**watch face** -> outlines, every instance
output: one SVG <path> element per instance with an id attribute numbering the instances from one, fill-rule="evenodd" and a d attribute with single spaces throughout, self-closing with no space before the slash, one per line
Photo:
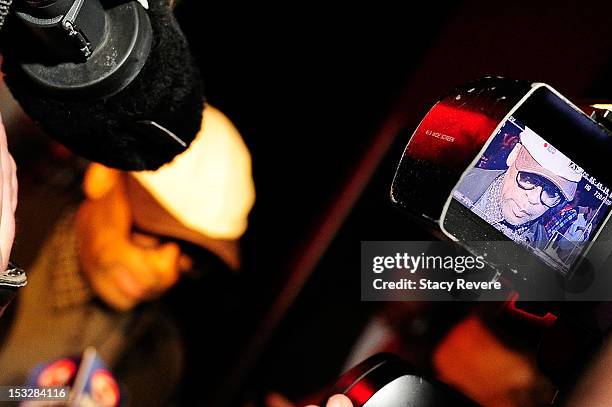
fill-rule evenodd
<path id="1" fill-rule="evenodd" d="M 460 241 L 509 239 L 521 245 L 551 268 L 566 275 L 588 251 L 591 242 L 595 240 L 610 214 L 611 206 L 609 171 L 606 164 L 610 149 L 607 132 L 546 85 L 540 85 L 502 121 L 476 158 L 467 168 L 449 198 L 441 223 L 442 228 L 449 236 Z"/>

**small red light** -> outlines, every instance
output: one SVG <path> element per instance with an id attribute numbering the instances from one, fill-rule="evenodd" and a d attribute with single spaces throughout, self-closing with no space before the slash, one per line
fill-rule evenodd
<path id="1" fill-rule="evenodd" d="M 356 383 L 346 394 L 357 406 L 361 406 L 367 402 L 373 395 L 377 390 L 371 386 L 366 379 L 362 379 L 362 380 Z"/>

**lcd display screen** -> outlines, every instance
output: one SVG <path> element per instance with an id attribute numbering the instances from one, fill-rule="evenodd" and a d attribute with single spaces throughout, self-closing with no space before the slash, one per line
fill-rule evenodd
<path id="1" fill-rule="evenodd" d="M 571 159 L 549 142 L 546 134 L 540 134 L 516 117 L 510 116 L 501 126 L 475 164 L 469 168 L 453 192 L 452 197 L 480 218 L 512 240 L 526 247 L 548 265 L 563 273 L 571 269 L 579 257 L 585 250 L 608 215 L 611 207 L 610 187 Z"/>

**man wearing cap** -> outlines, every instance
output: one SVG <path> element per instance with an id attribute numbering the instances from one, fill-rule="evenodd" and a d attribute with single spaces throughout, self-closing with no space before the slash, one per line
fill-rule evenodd
<path id="1" fill-rule="evenodd" d="M 457 187 L 455 195 L 479 216 L 514 240 L 523 241 L 538 247 L 544 247 L 548 241 L 549 237 L 543 224 L 539 220 L 548 211 L 572 200 L 576 192 L 577 186 L 582 176 L 582 169 L 578 167 L 567 157 L 557 150 L 529 128 L 525 128 L 520 135 L 520 140 L 511 151 L 506 160 L 508 168 L 504 170 L 490 170 L 479 168 L 471 169 Z"/>
<path id="2" fill-rule="evenodd" d="M 92 164 L 84 176 L 85 199 L 76 210 L 69 210 L 46 242 L 33 266 L 29 270 L 29 284 L 18 299 L 14 317 L 0 349 L 0 383 L 7 385 L 24 385 L 28 375 L 35 366 L 62 357 L 79 356 L 87 346 L 94 346 L 119 380 L 128 386 L 129 397 L 138 405 L 163 405 L 172 393 L 184 368 L 182 346 L 176 325 L 152 300 L 157 299 L 177 282 L 181 274 L 192 268 L 195 259 L 182 249 L 190 245 L 215 258 L 211 263 L 226 269 L 237 269 L 240 265 L 237 241 L 246 229 L 248 214 L 254 202 L 250 155 L 239 133 L 227 117 L 210 105 L 204 109 L 201 129 L 189 149 L 155 172 L 127 173 Z M 184 309 L 182 313 L 194 313 L 199 324 L 205 310 Z"/>

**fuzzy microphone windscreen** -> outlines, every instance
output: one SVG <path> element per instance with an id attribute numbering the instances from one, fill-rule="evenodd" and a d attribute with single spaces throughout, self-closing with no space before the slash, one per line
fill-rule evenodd
<path id="1" fill-rule="evenodd" d="M 2 50 L 4 58 L 2 69 L 5 75 L 5 82 L 26 113 L 52 137 L 77 154 L 108 166 L 124 170 L 153 170 L 170 161 L 190 144 L 200 129 L 204 99 L 203 86 L 198 67 L 190 53 L 188 44 L 165 0 L 149 0 L 148 14 L 153 32 L 151 51 L 141 71 L 126 88 L 111 96 L 104 98 L 65 98 L 60 95 L 51 95 L 42 91 L 31 81 L 18 64 L 20 54 L 17 50 L 19 43 L 5 39 Z M 166 132 L 151 124 L 145 125 L 143 121 L 156 123 L 169 131 L 184 142 L 184 147 Z"/>

